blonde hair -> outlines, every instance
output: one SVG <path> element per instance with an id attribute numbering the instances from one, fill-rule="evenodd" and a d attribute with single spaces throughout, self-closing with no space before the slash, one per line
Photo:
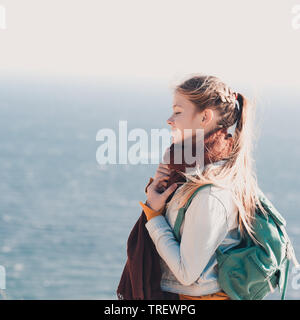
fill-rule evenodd
<path id="1" fill-rule="evenodd" d="M 167 204 L 167 207 L 176 202 L 178 203 L 178 208 L 182 207 L 187 201 L 192 194 L 199 186 L 211 183 L 222 188 L 230 190 L 234 201 L 238 208 L 239 213 L 238 218 L 238 223 L 242 237 L 247 232 L 255 242 L 253 227 L 252 227 L 255 216 L 255 211 L 257 204 L 265 215 L 266 212 L 260 203 L 257 192 L 258 188 L 256 175 L 254 171 L 254 162 L 252 157 L 254 128 L 253 127 L 255 112 L 255 105 L 250 103 L 250 101 L 240 94 L 235 94 L 232 89 L 215 76 L 195 75 L 175 87 L 175 92 L 181 94 L 194 104 L 197 112 L 201 112 L 208 107 L 212 109 L 217 110 L 220 116 L 216 127 L 213 131 L 223 128 L 228 128 L 236 123 L 235 131 L 233 137 L 233 150 L 221 166 L 214 167 L 209 165 L 205 167 L 203 171 L 197 170 L 196 176 L 181 173 L 188 179 L 178 190 Z M 240 107 L 240 112 L 236 107 L 236 97 Z"/>

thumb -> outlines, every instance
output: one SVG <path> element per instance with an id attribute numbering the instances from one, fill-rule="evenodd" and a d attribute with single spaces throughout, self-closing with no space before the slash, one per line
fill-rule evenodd
<path id="1" fill-rule="evenodd" d="M 162 194 L 165 199 L 167 199 L 171 193 L 172 194 L 175 191 L 177 187 L 177 183 L 174 183 L 166 189 Z"/>

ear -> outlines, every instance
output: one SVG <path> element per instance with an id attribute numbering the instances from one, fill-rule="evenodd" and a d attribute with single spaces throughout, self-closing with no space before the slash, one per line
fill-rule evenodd
<path id="1" fill-rule="evenodd" d="M 210 123 L 214 120 L 214 113 L 212 109 L 208 108 L 207 108 L 202 112 L 201 117 L 201 121 L 204 126 L 205 126 Z"/>

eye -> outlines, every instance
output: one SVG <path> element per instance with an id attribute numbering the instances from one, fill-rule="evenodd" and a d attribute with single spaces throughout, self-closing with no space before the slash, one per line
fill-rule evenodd
<path id="1" fill-rule="evenodd" d="M 175 112 L 175 115 L 182 113 L 180 112 Z"/>

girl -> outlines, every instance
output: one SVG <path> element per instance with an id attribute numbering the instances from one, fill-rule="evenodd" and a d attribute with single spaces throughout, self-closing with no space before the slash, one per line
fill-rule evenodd
<path id="1" fill-rule="evenodd" d="M 218 247 L 223 251 L 239 244 L 245 231 L 253 237 L 252 224 L 258 197 L 256 193 L 257 181 L 253 168 L 252 151 L 252 146 L 254 106 L 250 104 L 242 94 L 236 93 L 217 77 L 197 75 L 186 80 L 175 88 L 174 92 L 173 115 L 166 121 L 172 128 L 173 143 L 169 151 L 171 164 L 161 163 L 153 179 L 151 178 L 146 188 L 147 201 L 141 205 L 147 218 L 146 227 L 160 257 L 162 275 L 160 285 L 163 291 L 178 294 L 180 299 L 230 299 L 221 289 L 218 282 L 218 272 L 215 251 Z M 179 166 L 171 162 L 174 155 L 174 146 L 189 139 L 185 129 L 189 129 L 193 138 L 197 129 L 202 129 L 204 133 L 204 167 L 201 171 L 197 166 L 187 172 L 185 163 Z M 196 194 L 187 210 L 180 231 L 181 243 L 174 236 L 173 230 L 179 207 L 183 206 L 196 189 L 205 184 L 213 184 L 203 188 Z M 184 181 L 174 178 L 176 174 L 184 177 Z M 234 128 L 233 135 L 227 132 Z"/>

